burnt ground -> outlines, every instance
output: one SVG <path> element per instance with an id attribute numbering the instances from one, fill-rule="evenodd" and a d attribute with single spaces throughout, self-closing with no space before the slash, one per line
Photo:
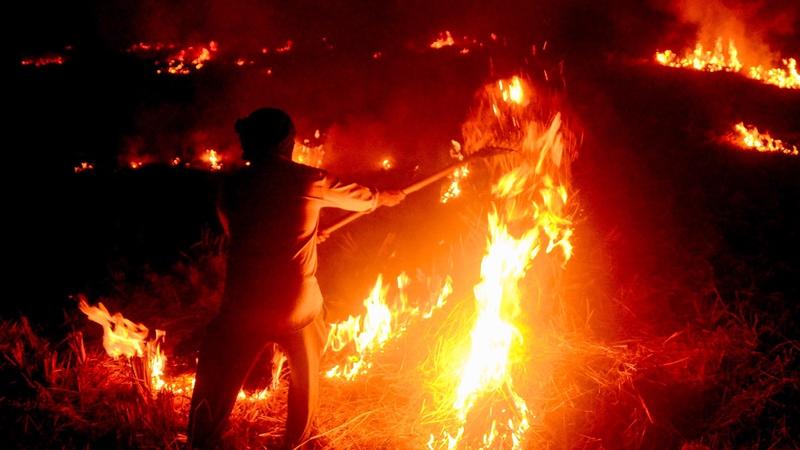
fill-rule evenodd
<path id="1" fill-rule="evenodd" d="M 723 345 L 707 336 L 718 336 L 732 347 L 716 357 L 712 373 L 699 377 L 696 367 L 675 366 L 674 371 L 635 378 L 634 385 L 652 420 L 638 439 L 629 437 L 630 417 L 620 412 L 625 401 L 592 397 L 592 418 L 575 421 L 581 428 L 550 442 L 559 447 L 674 448 L 687 444 L 717 447 L 796 447 L 800 399 L 797 352 L 800 311 L 800 158 L 744 152 L 726 145 L 721 139 L 740 119 L 800 144 L 800 93 L 771 88 L 728 74 L 702 74 L 656 67 L 646 62 L 612 58 L 573 59 L 566 65 L 565 86 L 556 89 L 569 124 L 583 138 L 573 170 L 580 206 L 575 259 L 567 269 L 567 282 L 575 286 L 567 300 L 591 305 L 593 335 L 604 342 L 664 340 L 678 332 L 686 349 Z M 70 329 L 85 327 L 67 294 L 81 292 L 106 300 L 125 311 L 140 311 L 133 317 L 154 326 L 163 325 L 176 337 L 176 351 L 191 359 L 199 326 L 213 309 L 220 282 L 211 200 L 219 175 L 151 166 L 138 171 L 98 169 L 95 173 L 73 175 L 67 169 L 71 158 L 55 150 L 61 133 L 85 120 L 69 116 L 63 101 L 80 102 L 79 93 L 61 94 L 58 108 L 45 112 L 38 123 L 59 123 L 55 135 L 29 137 L 58 163 L 37 162 L 38 156 L 27 156 L 14 176 L 19 178 L 15 230 L 9 237 L 15 267 L 2 317 L 29 316 L 36 331 L 56 342 Z M 430 168 L 447 159 L 425 153 L 432 148 L 444 149 L 466 113 L 473 91 L 491 75 L 485 63 L 449 55 L 412 55 L 361 70 L 341 69 L 332 76 L 311 75 L 301 61 L 294 60 L 288 74 L 247 102 L 228 108 L 243 111 L 259 102 L 280 101 L 300 116 L 318 114 L 317 123 L 335 119 L 337 104 L 346 109 L 343 141 L 350 143 L 352 154 L 334 166 L 343 175 L 387 186 L 403 185 L 417 163 Z M 436 192 L 428 192 L 353 226 L 322 249 L 321 283 L 331 301 L 352 312 L 377 272 L 419 265 L 448 265 L 440 246 L 455 249 L 470 236 L 476 212 L 468 205 L 436 206 Z M 169 93 L 173 116 L 199 102 L 205 109 L 222 100 L 222 93 L 203 94 L 220 80 L 235 84 L 255 75 L 232 78 L 211 67 L 194 78 L 159 83 L 147 77 L 131 90 L 125 81 L 109 87 L 113 99 L 119 93 L 148 92 L 147 104 Z M 350 161 L 380 155 L 360 146 L 378 138 L 395 149 L 412 147 L 391 175 L 362 166 L 348 172 Z M 110 116 L 95 111 L 101 132 L 73 131 L 72 146 L 84 136 L 93 136 L 86 147 L 116 147 L 125 130 L 104 128 L 132 115 L 116 106 Z M 22 87 L 38 101 L 21 116 L 29 122 L 50 98 L 82 75 L 69 72 L 52 83 L 41 73 Z M 30 447 L 51 445 L 64 435 L 45 437 L 6 428 L 6 437 Z M 360 86 L 343 82 L 349 70 L 384 82 L 353 98 Z M 44 418 L 6 402 L 2 414 L 6 425 L 23 416 L 48 423 Z M 310 86 L 313 99 L 325 98 L 323 112 L 311 112 L 313 101 L 291 99 Z M 12 387 L 4 399 L 20 394 L 12 366 L 2 368 Z M 75 432 L 67 442 L 77 445 L 97 437 L 89 431 Z M 127 441 L 104 435 L 108 445 L 137 446 L 137 438 Z M 192 310 L 191 320 L 179 320 L 166 314 Z M 87 346 L 98 345 L 96 330 L 87 330 Z M 78 90 L 92 91 L 92 81 L 83 80 Z M 322 68 L 341 67 L 340 61 L 327 61 Z M 349 136 L 370 129 L 362 141 Z M 96 93 L 94 106 L 105 106 Z M 71 148 L 67 155 L 87 154 Z M 523 71 L 538 73 L 530 64 Z"/>

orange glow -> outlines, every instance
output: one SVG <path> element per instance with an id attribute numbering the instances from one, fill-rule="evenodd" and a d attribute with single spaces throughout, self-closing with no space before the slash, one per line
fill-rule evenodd
<path id="1" fill-rule="evenodd" d="M 768 133 L 761 133 L 755 126 L 749 125 L 745 125 L 742 121 L 734 125 L 734 129 L 730 139 L 733 144 L 745 150 L 755 150 L 759 152 L 778 153 L 794 156 L 800 155 L 800 152 L 797 146 L 788 144 L 781 140 L 772 138 Z"/>
<path id="2" fill-rule="evenodd" d="M 683 57 L 670 50 L 662 52 L 656 52 L 655 59 L 659 64 L 671 67 L 692 69 L 702 71 L 712 72 L 723 71 L 739 73 L 753 79 L 782 88 L 793 89 L 800 89 L 800 75 L 797 70 L 797 63 L 795 58 L 782 59 L 782 67 L 766 68 L 759 66 L 749 67 L 745 70 L 739 59 L 739 53 L 733 41 L 728 41 L 727 49 L 723 48 L 723 38 L 718 38 L 713 49 L 705 50 L 701 43 L 697 43 L 693 51 L 685 51 Z"/>
<path id="3" fill-rule="evenodd" d="M 444 47 L 451 46 L 455 45 L 455 42 L 450 32 L 446 30 L 444 33 L 440 33 L 437 39 L 430 44 L 430 48 L 436 49 L 440 49 Z"/>
<path id="4" fill-rule="evenodd" d="M 387 158 L 386 158 L 381 161 L 381 165 L 384 170 L 389 170 L 393 168 L 393 163 L 391 159 Z"/>

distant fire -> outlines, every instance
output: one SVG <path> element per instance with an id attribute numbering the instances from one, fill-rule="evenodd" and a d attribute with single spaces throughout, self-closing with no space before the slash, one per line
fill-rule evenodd
<path id="1" fill-rule="evenodd" d="M 94 169 L 94 165 L 91 163 L 87 162 L 83 161 L 85 162 L 82 162 L 78 165 L 74 166 L 74 173 L 78 173 L 86 171 L 90 171 Z"/>
<path id="2" fill-rule="evenodd" d="M 155 60 L 156 74 L 187 75 L 194 71 L 202 69 L 218 50 L 218 46 L 217 42 L 212 40 L 206 45 L 195 45 L 182 48 L 173 43 L 151 43 L 141 42 L 133 45 L 128 48 L 128 52 L 135 53 L 159 53 L 170 52 L 162 59 Z"/>
<path id="3" fill-rule="evenodd" d="M 301 142 L 295 140 L 295 146 L 292 155 L 292 160 L 297 163 L 306 165 L 318 168 L 322 167 L 324 160 L 325 152 L 323 144 L 319 142 L 321 134 L 320 135 L 320 130 L 316 130 L 314 136 L 316 144 L 312 144 L 311 139 L 305 139 Z"/>
<path id="4" fill-rule="evenodd" d="M 768 133 L 762 133 L 754 126 L 750 125 L 746 125 L 742 122 L 735 124 L 730 139 L 733 144 L 745 150 L 755 150 L 759 152 L 778 153 L 795 156 L 800 155 L 800 151 L 797 146 L 788 144 L 779 139 L 772 138 Z"/>
<path id="5" fill-rule="evenodd" d="M 440 49 L 444 47 L 451 46 L 455 45 L 455 42 L 449 30 L 444 32 L 439 34 L 438 38 L 430 44 L 430 48 L 436 49 Z"/>
<path id="6" fill-rule="evenodd" d="M 694 49 L 685 51 L 682 57 L 670 50 L 656 53 L 655 58 L 659 64 L 671 67 L 692 69 L 701 71 L 714 72 L 722 71 L 739 73 L 753 79 L 782 88 L 791 89 L 800 89 L 800 74 L 797 69 L 797 61 L 793 58 L 788 58 L 781 61 L 783 67 L 767 68 L 760 66 L 752 66 L 747 68 L 740 62 L 739 53 L 733 41 L 729 40 L 726 48 L 723 44 L 723 40 L 719 37 L 712 49 L 705 49 L 701 43 L 697 43 Z"/>
<path id="7" fill-rule="evenodd" d="M 217 171 L 221 170 L 223 166 L 222 163 L 222 158 L 220 154 L 216 150 L 212 149 L 207 149 L 202 159 L 207 162 L 212 171 Z"/>
<path id="8" fill-rule="evenodd" d="M 275 49 L 276 54 L 277 53 L 285 53 L 289 52 L 293 49 L 294 45 L 293 41 L 291 39 L 286 41 L 286 43 L 282 46 Z"/>
<path id="9" fill-rule="evenodd" d="M 44 55 L 46 56 L 25 58 L 20 61 L 21 66 L 32 66 L 38 68 L 51 65 L 62 65 L 66 61 L 66 57 L 61 55 Z"/>

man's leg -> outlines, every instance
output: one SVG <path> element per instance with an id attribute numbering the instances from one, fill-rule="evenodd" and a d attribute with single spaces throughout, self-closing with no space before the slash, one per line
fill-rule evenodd
<path id="1" fill-rule="evenodd" d="M 310 436 L 312 421 L 318 409 L 319 391 L 319 362 L 327 337 L 327 328 L 321 312 L 314 321 L 299 331 L 284 339 L 281 343 L 286 351 L 290 369 L 290 383 L 288 401 L 288 410 L 286 440 L 288 447 L 294 448 L 304 443 Z"/>
<path id="2" fill-rule="evenodd" d="M 209 326 L 200 351 L 194 389 L 191 404 L 188 431 L 189 441 L 192 448 L 213 448 L 218 445 L 228 417 L 234 405 L 239 391 L 247 374 L 266 342 L 262 338 L 242 331 L 242 324 L 231 318 L 223 315 L 216 318 Z"/>

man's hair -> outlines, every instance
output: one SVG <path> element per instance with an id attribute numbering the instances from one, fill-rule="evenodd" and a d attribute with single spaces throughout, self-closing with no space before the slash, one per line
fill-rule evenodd
<path id="1" fill-rule="evenodd" d="M 263 108 L 256 110 L 246 117 L 238 119 L 235 123 L 235 129 L 239 136 L 243 152 L 244 159 L 250 161 L 258 161 L 270 157 L 278 156 L 290 158 L 294 146 L 295 128 L 290 116 L 282 110 L 274 108 Z"/>

